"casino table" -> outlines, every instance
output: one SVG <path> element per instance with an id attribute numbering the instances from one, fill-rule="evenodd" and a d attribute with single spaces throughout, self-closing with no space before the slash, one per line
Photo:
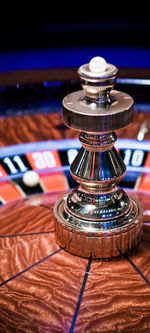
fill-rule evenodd
<path id="1" fill-rule="evenodd" d="M 150 255 L 150 142 L 150 99 L 149 94 L 150 78 L 150 71 L 146 66 L 141 68 L 139 63 L 136 67 L 119 66 L 119 73 L 116 83 L 116 89 L 126 92 L 132 96 L 135 101 L 133 122 L 129 127 L 117 131 L 118 139 L 115 145 L 127 167 L 126 177 L 119 185 L 139 199 L 143 206 L 143 232 L 141 244 L 134 252 L 112 260 L 98 260 L 82 258 L 69 254 L 57 245 L 55 239 L 55 227 L 53 211 L 54 204 L 64 193 L 68 193 L 69 189 L 77 185 L 70 175 L 69 167 L 80 148 L 80 143 L 78 139 L 78 132 L 65 126 L 62 119 L 62 100 L 65 95 L 73 91 L 81 89 L 77 71 L 78 62 L 67 67 L 64 62 L 60 69 L 58 59 L 53 65 L 33 66 L 16 67 L 13 61 L 10 69 L 4 63 L 0 75 L 0 221 L 0 253 L 1 257 L 0 282 L 0 332 L 99 332 L 150 332 L 150 271 L 149 267 Z M 22 176 L 30 170 L 35 170 L 39 176 L 39 183 L 32 188 L 25 185 Z M 51 60 L 56 59 L 56 53 Z"/>

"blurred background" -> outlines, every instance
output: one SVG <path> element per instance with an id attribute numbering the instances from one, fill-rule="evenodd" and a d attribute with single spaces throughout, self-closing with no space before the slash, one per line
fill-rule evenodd
<path id="1" fill-rule="evenodd" d="M 24 6 L 14 13 L 11 14 L 11 10 L 9 7 L 9 15 L 3 15 L 1 12 L 0 33 L 0 71 L 4 71 L 14 69 L 22 69 L 58 67 L 75 67 L 81 65 L 84 61 L 88 61 L 92 56 L 99 55 L 105 57 L 108 62 L 112 62 L 119 67 L 150 67 L 150 29 L 149 10 L 145 7 L 136 5 L 133 10 L 124 3 L 118 3 L 119 13 L 115 7 L 108 7 L 104 9 L 94 8 L 94 12 L 89 5 L 88 14 L 83 9 L 82 14 L 77 7 L 75 16 L 74 5 L 75 4 L 71 3 L 73 14 L 61 15 L 61 8 L 59 4 L 54 4 L 54 8 L 42 11 L 41 5 L 41 15 L 36 6 L 32 13 L 28 6 L 25 10 Z M 144 12 L 141 11 L 144 7 Z"/>
<path id="2" fill-rule="evenodd" d="M 27 17 L 20 20 L 18 19 L 11 21 L 11 20 L 1 23 L 0 47 L 1 51 L 12 51 L 30 49 L 40 49 L 75 47 L 93 47 L 107 46 L 146 47 L 150 47 L 150 23 L 149 18 L 144 17 L 139 19 L 137 15 L 134 17 L 124 17 L 112 15 L 105 17 L 99 17 L 95 16 L 94 18 L 86 17 L 81 19 L 74 17 L 67 17 L 55 18 L 51 17 L 47 18 L 46 17 L 35 20 L 28 19 Z"/>

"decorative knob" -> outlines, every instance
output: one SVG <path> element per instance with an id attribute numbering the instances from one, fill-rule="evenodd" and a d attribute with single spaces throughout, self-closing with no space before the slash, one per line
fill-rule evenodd
<path id="1" fill-rule="evenodd" d="M 89 133 L 95 133 L 106 132 L 114 130 L 128 126 L 132 120 L 132 115 L 133 99 L 128 95 L 122 92 L 117 91 L 113 89 L 115 83 L 116 77 L 118 70 L 114 65 L 108 64 L 104 67 L 105 66 L 100 67 L 106 70 L 102 71 L 96 72 L 91 71 L 90 63 L 93 63 L 92 68 L 99 68 L 95 66 L 95 58 L 93 58 L 89 64 L 84 65 L 79 68 L 78 73 L 80 77 L 83 90 L 76 92 L 74 92 L 66 96 L 63 101 L 63 115 L 64 123 L 68 126 L 75 129 Z M 97 58 L 103 59 L 104 58 L 96 57 Z"/>

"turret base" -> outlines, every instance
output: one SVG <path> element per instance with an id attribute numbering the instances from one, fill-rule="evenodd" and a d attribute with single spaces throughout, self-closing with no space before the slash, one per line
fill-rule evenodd
<path id="1" fill-rule="evenodd" d="M 130 206 L 126 214 L 106 221 L 103 220 L 95 221 L 88 219 L 82 219 L 67 211 L 67 194 L 56 203 L 54 209 L 56 230 L 55 234 L 57 244 L 66 251 L 78 256 L 89 258 L 90 257 L 97 259 L 105 259 L 117 257 L 132 251 L 137 247 L 141 240 L 142 232 L 142 209 L 141 205 L 134 197 L 130 197 Z"/>

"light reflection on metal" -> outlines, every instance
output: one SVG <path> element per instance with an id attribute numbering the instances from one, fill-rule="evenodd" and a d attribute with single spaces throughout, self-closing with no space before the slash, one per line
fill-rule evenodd
<path id="1" fill-rule="evenodd" d="M 138 133 L 137 140 L 140 141 L 144 140 L 145 135 L 148 133 L 149 129 L 148 123 L 146 119 L 142 124 L 140 128 Z"/>
<path id="2" fill-rule="evenodd" d="M 88 63 L 80 67 L 78 71 L 81 79 L 81 83 L 84 90 L 75 92 L 65 97 L 63 101 L 63 117 L 66 125 L 80 131 L 79 138 L 82 146 L 72 164 L 70 170 L 72 176 L 80 185 L 62 198 L 56 204 L 54 210 L 56 218 L 56 240 L 59 246 L 63 247 L 67 251 L 73 254 L 85 257 L 102 258 L 110 258 L 118 256 L 135 249 L 141 240 L 142 226 L 142 208 L 139 202 L 134 198 L 127 195 L 124 190 L 117 187 L 117 183 L 121 181 L 125 175 L 126 167 L 114 146 L 117 137 L 114 130 L 128 126 L 132 120 L 132 112 L 133 100 L 129 95 L 113 90 L 117 72 L 117 68 L 109 63 L 106 71 L 99 74 L 95 74 L 89 71 Z M 95 106 L 93 109 L 93 102 Z"/>

